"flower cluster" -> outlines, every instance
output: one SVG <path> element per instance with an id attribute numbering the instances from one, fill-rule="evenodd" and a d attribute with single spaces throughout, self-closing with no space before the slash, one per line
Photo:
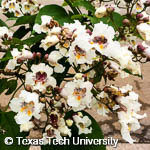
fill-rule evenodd
<path id="1" fill-rule="evenodd" d="M 92 132 L 91 124 L 91 120 L 80 112 L 81 111 L 87 108 L 95 108 L 99 114 L 106 116 L 112 110 L 118 112 L 118 117 L 122 127 L 121 132 L 124 139 L 131 143 L 134 142 L 126 131 L 131 121 L 128 119 L 126 121 L 122 120 L 122 115 L 129 116 L 128 118 L 135 118 L 138 125 L 137 129 L 139 128 L 138 119 L 143 117 L 136 118 L 136 112 L 140 110 L 140 105 L 138 102 L 138 97 L 134 92 L 130 91 L 126 87 L 119 89 L 111 86 L 109 87 L 105 87 L 103 91 L 96 95 L 93 95 L 92 90 L 96 90 L 93 83 L 90 79 L 94 78 L 96 75 L 96 70 L 95 66 L 99 67 L 100 63 L 106 69 L 105 74 L 112 81 L 120 73 L 122 78 L 129 76 L 124 70 L 127 69 L 133 74 L 137 75 L 141 75 L 140 63 L 131 60 L 134 56 L 127 46 L 121 46 L 119 42 L 114 40 L 115 32 L 113 28 L 101 22 L 94 25 L 93 31 L 88 30 L 77 20 L 72 24 L 65 23 L 64 26 L 60 26 L 51 16 L 41 16 L 41 25 L 37 24 L 34 25 L 33 30 L 39 34 L 45 33 L 46 35 L 45 39 L 42 39 L 40 46 L 46 53 L 50 48 L 55 46 L 56 49 L 51 52 L 44 55 L 44 61 L 37 64 L 32 64 L 29 71 L 25 72 L 25 90 L 21 91 L 19 98 L 14 98 L 10 103 L 10 109 L 18 114 L 15 117 L 16 122 L 20 125 L 20 131 L 28 131 L 35 126 L 34 121 L 40 119 L 41 115 L 45 110 L 48 115 L 46 127 L 43 136 L 43 140 L 46 136 L 60 138 L 63 136 L 71 136 L 71 127 L 74 122 L 79 130 L 79 134 L 87 134 Z M 15 70 L 20 66 L 34 60 L 38 57 L 41 62 L 41 53 L 31 52 L 28 46 L 24 45 L 20 52 L 16 47 L 11 51 L 12 59 L 10 59 L 6 67 L 7 70 Z M 68 80 L 64 86 L 58 86 L 56 74 L 64 73 L 65 67 L 61 62 L 62 58 L 69 62 L 70 67 L 76 67 L 78 71 L 74 70 L 75 74 L 70 74 L 70 76 L 75 77 L 70 81 Z M 64 120 L 65 113 L 71 110 L 75 112 L 69 120 Z M 129 108 L 134 104 L 138 105 L 135 111 Z M 120 110 L 123 106 L 127 108 L 121 111 Z M 127 100 L 130 104 L 126 105 Z"/>
<path id="2" fill-rule="evenodd" d="M 91 0 L 91 8 L 95 9 L 95 12 L 90 12 L 91 16 L 83 15 L 78 19 L 69 22 L 60 23 L 57 15 L 57 13 L 53 16 L 44 11 L 38 14 L 35 23 L 29 23 L 29 28 L 20 27 L 18 31 L 13 33 L 6 27 L 0 27 L 0 37 L 1 41 L 0 52 L 6 52 L 2 60 L 3 64 L 3 70 L 0 70 L 4 75 L 8 75 L 13 77 L 7 78 L 8 82 L 11 78 L 15 78 L 21 81 L 24 89 L 20 91 L 18 98 L 14 98 L 15 92 L 12 99 L 9 104 L 10 109 L 17 114 L 14 118 L 17 124 L 20 125 L 20 132 L 28 132 L 34 129 L 39 129 L 42 133 L 44 144 L 48 144 L 47 137 L 61 139 L 65 136 L 69 137 L 73 136 L 73 128 L 78 129 L 78 135 L 83 134 L 89 134 L 93 132 L 92 118 L 83 111 L 87 109 L 95 109 L 99 115 L 107 116 L 111 113 L 116 113 L 121 127 L 121 134 L 123 138 L 130 143 L 136 141 L 130 137 L 130 131 L 135 131 L 140 128 L 140 124 L 138 120 L 146 117 L 146 114 L 142 115 L 137 114 L 140 109 L 141 105 L 138 101 L 138 95 L 133 91 L 132 86 L 128 85 L 120 88 L 113 85 L 107 85 L 100 87 L 97 83 L 104 79 L 106 85 L 107 80 L 115 81 L 118 76 L 125 78 L 131 75 L 142 77 L 141 64 L 144 58 L 145 62 L 150 61 L 150 45 L 146 42 L 150 41 L 150 21 L 149 16 L 145 11 L 149 4 L 148 1 L 137 1 L 134 3 L 126 1 L 115 1 L 114 4 L 105 4 L 98 0 Z M 17 0 L 2 0 L 1 9 L 4 13 L 12 13 L 17 17 L 25 15 L 31 15 L 31 19 L 35 14 L 35 17 L 41 7 L 36 0 L 29 0 L 25 1 Z M 118 27 L 114 20 L 117 13 L 121 7 L 127 7 L 127 16 L 121 16 L 121 25 Z M 72 17 L 78 17 L 78 14 Z M 26 33 L 20 33 L 20 30 Z M 142 41 L 138 42 L 141 37 Z M 5 50 L 1 50 L 4 46 Z M 132 15 L 132 9 L 134 13 Z M 19 20 L 21 22 L 23 18 Z"/>
<path id="3" fill-rule="evenodd" d="M 38 13 L 39 10 L 41 6 L 39 5 L 41 4 L 38 4 L 37 0 L 24 0 L 26 1 L 20 0 L 2 0 L 1 5 L 1 10 L 4 14 L 6 12 L 7 14 L 7 12 L 15 14 L 13 15 L 17 17 L 18 17 L 29 14 L 30 15 L 32 15 Z"/>

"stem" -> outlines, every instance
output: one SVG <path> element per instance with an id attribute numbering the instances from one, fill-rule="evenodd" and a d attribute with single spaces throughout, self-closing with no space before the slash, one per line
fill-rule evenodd
<path id="1" fill-rule="evenodd" d="M 8 51 L 5 49 L 0 49 L 0 52 L 4 52 L 4 53 Z"/>
<path id="2" fill-rule="evenodd" d="M 72 10 L 73 10 L 74 14 L 79 14 L 78 10 L 73 6 L 71 0 L 65 0 L 65 2 L 69 5 Z"/>
<path id="3" fill-rule="evenodd" d="M 2 74 L 8 76 L 15 76 L 21 78 L 25 78 L 25 76 L 20 74 L 16 72 L 5 72 L 4 70 L 0 70 L 0 74 Z"/>

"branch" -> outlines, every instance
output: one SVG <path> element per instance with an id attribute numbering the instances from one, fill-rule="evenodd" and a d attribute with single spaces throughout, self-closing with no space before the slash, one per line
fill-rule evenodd
<path id="1" fill-rule="evenodd" d="M 7 52 L 7 50 L 5 49 L 0 49 L 0 52 Z"/>
<path id="2" fill-rule="evenodd" d="M 17 72 L 7 72 L 3 70 L 0 70 L 0 74 L 2 74 L 8 76 L 15 76 L 19 78 L 25 78 L 25 76 L 21 74 L 20 74 Z"/>

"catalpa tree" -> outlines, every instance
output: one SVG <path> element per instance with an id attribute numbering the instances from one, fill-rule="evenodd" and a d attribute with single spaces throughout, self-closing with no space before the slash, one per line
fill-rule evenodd
<path id="1" fill-rule="evenodd" d="M 142 78 L 142 74 L 140 64 L 150 61 L 150 46 L 148 43 L 150 40 L 150 18 L 147 12 L 150 5 L 150 0 L 65 0 L 61 6 L 53 4 L 44 6 L 39 4 L 37 0 L 0 0 L 0 12 L 7 17 L 6 21 L 0 20 L 0 93 L 5 93 L 5 95 L 11 95 L 8 105 L 0 110 L 0 145 L 3 150 L 18 149 L 17 141 L 15 137 L 22 137 L 26 138 L 29 135 L 30 131 L 37 130 L 42 134 L 41 138 L 43 141 L 42 150 L 53 149 L 57 148 L 62 149 L 77 149 L 77 146 L 72 145 L 66 146 L 47 146 L 48 142 L 47 137 L 52 139 L 57 139 L 77 137 L 93 139 L 100 139 L 104 138 L 101 130 L 98 124 L 93 117 L 84 110 L 91 109 L 96 110 L 99 115 L 108 116 L 112 113 L 115 113 L 121 126 L 121 134 L 123 139 L 131 144 L 136 141 L 130 136 L 130 132 L 133 132 L 140 128 L 139 119 L 145 118 L 147 114 L 139 115 L 141 105 L 138 100 L 139 98 L 138 94 L 134 92 L 132 86 L 128 84 L 121 87 L 115 86 L 115 81 L 118 76 L 124 79 L 129 76 L 136 76 Z M 10 146 L 4 144 L 5 137 L 14 137 L 14 143 Z M 86 149 L 105 150 L 105 145 L 97 146 L 85 146 Z M 28 150 L 30 146 L 19 146 L 19 150 Z M 100 86 L 99 83 L 105 81 L 105 86 Z M 113 86 L 107 81 L 114 81 Z M 15 24 L 11 25 L 7 21 L 11 21 Z M 19 90 L 19 96 L 15 95 Z"/>

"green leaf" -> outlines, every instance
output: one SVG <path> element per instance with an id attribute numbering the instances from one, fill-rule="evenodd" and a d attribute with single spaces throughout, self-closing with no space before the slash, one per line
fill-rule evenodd
<path id="1" fill-rule="evenodd" d="M 0 0 L 0 7 L 1 5 L 2 0 Z"/>
<path id="2" fill-rule="evenodd" d="M 0 27 L 4 26 L 8 27 L 7 24 L 0 19 Z"/>
<path id="3" fill-rule="evenodd" d="M 11 40 L 6 40 L 2 43 L 5 45 L 11 45 L 12 48 L 17 48 L 17 46 L 19 46 L 23 45 L 23 42 L 18 38 L 14 38 Z"/>
<path id="4" fill-rule="evenodd" d="M 67 13 L 63 7 L 56 5 L 48 5 L 44 7 L 39 11 L 39 12 L 36 18 L 35 23 L 40 24 L 41 24 L 41 16 L 46 15 L 50 16 L 54 18 L 54 20 L 58 21 L 62 26 L 64 22 L 68 22 L 68 23 L 72 22 L 71 18 L 70 17 Z"/>
<path id="5" fill-rule="evenodd" d="M 64 1 L 62 5 L 63 7 L 68 6 L 67 2 Z"/>
<path id="6" fill-rule="evenodd" d="M 30 38 L 23 41 L 22 40 L 23 44 L 29 45 L 27 46 L 30 46 L 39 42 L 45 37 L 45 34 L 39 34 L 41 35 L 37 35 L 35 36 Z"/>
<path id="7" fill-rule="evenodd" d="M 13 25 L 15 26 L 27 24 L 34 24 L 36 16 L 37 15 L 33 15 L 31 16 L 24 16 L 20 17 L 17 19 L 15 24 Z"/>
<path id="8" fill-rule="evenodd" d="M 114 30 L 116 30 L 123 25 L 122 20 L 123 22 L 124 16 L 122 16 L 118 13 L 114 12 L 112 14 L 113 17 L 113 21 L 115 25 L 112 26 L 116 29 Z"/>
<path id="9" fill-rule="evenodd" d="M 78 135 L 78 130 L 76 126 L 74 125 L 71 127 L 72 131 L 72 137 L 77 137 L 75 138 L 79 137 L 81 139 L 87 139 L 85 138 L 92 139 L 102 139 L 104 138 L 101 130 L 98 124 L 93 117 L 86 112 L 82 111 L 83 115 L 85 115 L 89 117 L 90 120 L 91 118 L 92 124 L 91 126 L 92 128 L 93 129 L 91 134 L 84 134 Z M 106 150 L 106 147 L 103 145 L 75 145 L 72 144 L 72 138 L 67 138 L 70 139 L 70 145 L 55 145 L 57 146 L 52 145 L 42 146 L 41 149 L 44 150 L 71 150 L 69 149 L 74 150 L 81 149 L 82 147 L 82 150 Z M 72 115 L 75 113 L 71 111 L 72 112 L 67 113 L 65 117 L 65 119 L 72 118 Z"/>
<path id="10" fill-rule="evenodd" d="M 7 89 L 7 79 L 0 79 L 0 94 L 4 92 L 5 89 Z"/>
<path id="11" fill-rule="evenodd" d="M 2 150 L 28 150 L 29 148 L 29 146 L 18 145 L 18 142 L 16 137 L 21 137 L 25 138 L 27 135 L 27 133 L 20 133 L 19 125 L 17 125 L 14 119 L 15 113 L 11 112 L 1 112 L 0 110 L 0 129 L 4 131 L 3 133 L 0 133 L 0 146 Z M 10 137 L 13 138 L 13 144 L 8 146 L 9 145 L 4 144 L 4 141 L 6 137 Z"/>
<path id="12" fill-rule="evenodd" d="M 0 69 L 4 69 L 6 66 L 8 62 L 8 60 L 12 59 L 12 56 L 9 50 L 5 53 L 5 54 L 0 60 Z"/>
<path id="13" fill-rule="evenodd" d="M 6 20 L 7 21 L 15 20 L 15 21 L 19 18 L 15 17 L 11 17 Z"/>
<path id="14" fill-rule="evenodd" d="M 0 59 L 0 62 L 7 61 L 13 58 L 12 57 L 10 50 L 9 52 L 8 50 L 2 59 Z"/>
<path id="15" fill-rule="evenodd" d="M 11 94 L 16 90 L 17 86 L 17 80 L 9 80 L 7 83 L 8 89 L 6 93 L 4 94 L 6 95 L 10 95 Z"/>
<path id="16" fill-rule="evenodd" d="M 21 26 L 13 35 L 13 37 L 21 39 L 22 38 L 27 34 L 30 30 L 28 27 L 27 30 L 25 26 Z"/>
<path id="17" fill-rule="evenodd" d="M 87 10 L 93 13 L 94 14 L 95 13 L 95 9 L 93 5 L 91 4 L 92 3 L 86 0 L 77 0 L 79 1 L 75 1 L 73 4 L 74 7 L 83 7 Z"/>

